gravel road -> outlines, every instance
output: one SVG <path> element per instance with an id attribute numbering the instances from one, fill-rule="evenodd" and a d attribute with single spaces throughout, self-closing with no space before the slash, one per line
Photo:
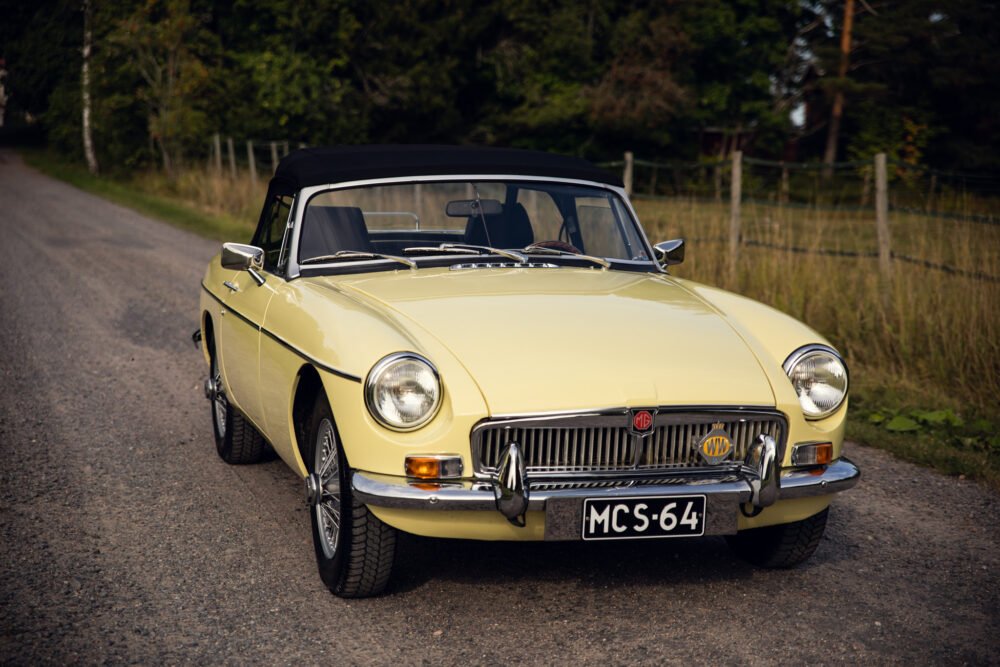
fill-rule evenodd
<path id="1" fill-rule="evenodd" d="M 214 453 L 208 405 L 199 388 L 205 369 L 188 336 L 197 327 L 198 280 L 218 245 L 149 219 L 34 172 L 11 151 L 0 156 L 0 664 L 83 662 L 331 664 L 628 663 L 936 663 L 1000 663 L 1000 497 L 975 483 L 944 477 L 864 447 L 848 445 L 847 452 L 863 469 L 864 480 L 835 503 L 825 538 L 813 560 L 791 572 L 758 571 L 733 558 L 722 539 L 611 544 L 495 544 L 403 537 L 396 583 L 384 598 L 347 602 L 329 595 L 316 574 L 301 482 L 278 460 L 250 467 L 227 467 Z"/>

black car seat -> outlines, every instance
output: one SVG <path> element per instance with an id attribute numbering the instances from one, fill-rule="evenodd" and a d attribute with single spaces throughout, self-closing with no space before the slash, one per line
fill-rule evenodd
<path id="1" fill-rule="evenodd" d="M 518 202 L 498 214 L 479 216 L 470 216 L 465 231 L 465 243 L 472 245 L 487 245 L 504 249 L 521 249 L 534 242 L 534 235 L 530 220 L 524 206 Z M 485 216 L 485 227 L 483 222 Z"/>
<path id="2" fill-rule="evenodd" d="M 361 209 L 357 207 L 309 205 L 307 209 L 305 220 L 302 226 L 299 250 L 299 260 L 334 254 L 342 250 L 369 252 L 374 251 Z"/>

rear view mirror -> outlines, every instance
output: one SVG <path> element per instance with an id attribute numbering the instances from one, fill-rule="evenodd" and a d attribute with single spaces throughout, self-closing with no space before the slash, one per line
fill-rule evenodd
<path id="1" fill-rule="evenodd" d="M 466 217 L 482 215 L 497 215 L 502 213 L 502 206 L 500 200 L 490 199 L 480 199 L 478 200 L 456 200 L 448 202 L 446 209 L 446 214 L 450 217 Z"/>
<path id="2" fill-rule="evenodd" d="M 664 266 L 675 265 L 683 262 L 685 255 L 685 239 L 676 239 L 667 241 L 654 245 L 657 260 Z"/>

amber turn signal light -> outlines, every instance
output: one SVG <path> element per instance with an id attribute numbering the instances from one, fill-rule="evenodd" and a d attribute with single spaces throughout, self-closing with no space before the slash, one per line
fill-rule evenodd
<path id="1" fill-rule="evenodd" d="M 408 456 L 405 460 L 405 473 L 407 477 L 418 479 L 433 479 L 456 478 L 461 477 L 463 469 L 461 457 L 449 455 L 429 455 L 425 456 Z"/>
<path id="2" fill-rule="evenodd" d="M 794 446 L 792 453 L 792 465 L 800 466 L 811 465 L 825 465 L 831 463 L 833 459 L 833 448 L 832 443 L 826 442 L 820 443 L 801 443 Z"/>

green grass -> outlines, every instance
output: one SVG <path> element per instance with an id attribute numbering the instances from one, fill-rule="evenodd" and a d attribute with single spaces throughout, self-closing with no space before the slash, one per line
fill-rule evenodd
<path id="1" fill-rule="evenodd" d="M 730 289 L 773 306 L 805 322 L 825 335 L 846 355 L 853 375 L 847 434 L 850 439 L 889 451 L 898 457 L 954 475 L 964 475 L 1000 488 L 1000 283 L 973 280 L 906 264 L 895 264 L 891 283 L 880 278 L 873 258 L 848 258 L 743 246 L 735 275 L 727 271 L 728 206 L 690 199 L 638 199 L 635 206 L 652 241 L 688 237 L 687 261 L 674 270 L 677 275 Z M 84 169 L 45 151 L 22 151 L 27 163 L 51 176 L 155 218 L 219 241 L 249 239 L 265 192 L 265 184 L 243 177 L 233 180 L 202 169 L 191 169 L 172 181 L 157 172 L 143 172 L 128 180 L 92 176 Z M 865 212 L 747 204 L 743 206 L 744 236 L 776 245 L 865 251 L 875 248 L 873 215 Z M 1000 276 L 1000 227 L 893 214 L 894 249 L 936 261 Z M 977 210 L 988 210 L 988 203 L 979 202 Z"/>
<path id="2" fill-rule="evenodd" d="M 228 214 L 204 211 L 195 205 L 164 194 L 149 191 L 138 186 L 138 182 L 91 175 L 82 165 L 70 163 L 47 151 L 22 149 L 21 154 L 27 164 L 43 173 L 148 216 L 212 239 L 222 241 L 246 240 L 252 232 L 253 226 Z"/>
<path id="3" fill-rule="evenodd" d="M 852 392 L 847 429 L 847 439 L 887 450 L 899 458 L 932 468 L 946 474 L 978 479 L 1000 491 L 1000 436 L 997 431 L 1000 422 L 996 411 L 984 413 L 953 397 L 934 394 L 936 388 L 910 387 L 903 383 L 893 385 L 886 382 L 857 382 Z"/>

